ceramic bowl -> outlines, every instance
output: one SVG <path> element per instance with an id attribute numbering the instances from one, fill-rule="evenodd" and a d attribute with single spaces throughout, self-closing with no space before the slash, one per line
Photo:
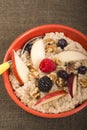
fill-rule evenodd
<path id="1" fill-rule="evenodd" d="M 11 57 L 11 53 L 13 49 L 16 50 L 17 50 L 23 47 L 23 46 L 26 42 L 27 41 L 32 38 L 40 35 L 44 35 L 45 33 L 54 32 L 62 32 L 67 36 L 73 40 L 77 41 L 78 42 L 87 50 L 87 37 L 83 34 L 77 30 L 73 28 L 67 26 L 55 24 L 47 24 L 49 25 L 44 25 L 36 27 L 25 32 L 17 38 L 16 39 L 10 46 L 6 53 L 4 58 L 4 62 L 9 61 Z M 60 118 L 64 117 L 69 116 L 76 113 L 81 110 L 85 107 L 87 106 L 87 101 L 86 101 L 82 104 L 74 109 L 69 111 L 57 114 L 45 114 L 34 110 L 24 105 L 16 96 L 12 88 L 11 84 L 9 80 L 9 71 L 10 70 L 6 71 L 3 75 L 4 84 L 7 91 L 10 96 L 16 104 L 24 110 L 28 112 L 28 113 L 32 113 L 32 114 L 40 117 L 51 118 Z"/>

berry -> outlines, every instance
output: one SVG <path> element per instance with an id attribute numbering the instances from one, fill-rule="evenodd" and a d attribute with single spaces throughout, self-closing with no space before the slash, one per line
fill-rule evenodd
<path id="1" fill-rule="evenodd" d="M 38 87 L 40 91 L 45 92 L 49 92 L 49 91 L 52 87 L 53 83 L 51 79 L 47 76 L 43 76 L 43 77 L 39 79 L 38 83 Z"/>
<path id="2" fill-rule="evenodd" d="M 65 49 L 63 48 L 67 46 L 67 41 L 64 39 L 60 39 L 57 44 L 57 47 L 61 47 L 61 49 Z"/>
<path id="3" fill-rule="evenodd" d="M 31 51 L 31 49 L 33 44 L 31 43 L 27 43 L 24 49 L 24 51 L 28 51 L 29 55 Z"/>
<path id="4" fill-rule="evenodd" d="M 50 59 L 46 58 L 47 59 L 43 59 L 40 64 L 39 67 L 41 71 L 45 73 L 49 73 L 55 70 L 56 68 L 56 66 L 54 62 Z"/>
<path id="5" fill-rule="evenodd" d="M 85 66 L 80 66 L 78 69 L 78 73 L 83 74 L 85 74 L 87 70 L 87 67 Z"/>
<path id="6" fill-rule="evenodd" d="M 59 70 L 57 73 L 58 76 L 65 80 L 68 79 L 68 75 L 66 71 L 64 70 Z"/>

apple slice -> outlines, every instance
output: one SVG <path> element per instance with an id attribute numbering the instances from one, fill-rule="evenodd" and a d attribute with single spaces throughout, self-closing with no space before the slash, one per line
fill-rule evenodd
<path id="1" fill-rule="evenodd" d="M 67 95 L 67 92 L 63 90 L 58 91 L 60 90 L 53 92 L 46 95 L 41 98 L 37 101 L 35 105 L 41 105 L 49 102 L 59 98 L 65 95 L 66 93 Z"/>
<path id="2" fill-rule="evenodd" d="M 77 76 L 73 74 L 70 74 L 72 75 L 68 78 L 67 83 L 68 89 L 70 94 L 72 98 L 74 97 L 77 91 Z"/>
<path id="3" fill-rule="evenodd" d="M 39 63 L 45 58 L 45 53 L 44 44 L 42 39 L 40 39 L 36 41 L 33 45 L 31 51 L 31 59 L 33 64 L 37 69 L 39 67 Z"/>
<path id="4" fill-rule="evenodd" d="M 28 68 L 17 54 L 13 49 L 12 58 L 12 68 L 15 75 L 17 79 L 20 83 L 21 84 L 23 84 L 28 81 L 29 69 Z"/>
<path id="5" fill-rule="evenodd" d="M 62 52 L 61 52 L 55 56 L 59 59 L 57 60 L 60 60 L 62 62 L 66 62 L 77 61 L 87 59 L 87 56 L 84 54 L 78 51 L 64 51 Z"/>

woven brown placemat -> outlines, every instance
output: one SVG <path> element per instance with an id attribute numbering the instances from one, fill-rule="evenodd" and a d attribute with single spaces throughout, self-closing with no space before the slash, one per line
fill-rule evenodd
<path id="1" fill-rule="evenodd" d="M 87 35 L 87 0 L 0 0 L 0 63 L 2 63 L 5 53 L 12 42 L 15 38 L 25 31 L 33 27 L 44 24 L 56 23 L 61 24 L 67 25 L 75 28 Z M 8 95 L 5 89 L 2 79 L 2 77 L 0 77 L 0 130 L 74 130 L 78 129 L 79 130 L 83 130 L 81 129 L 87 130 L 87 108 L 86 108 L 74 115 L 69 117 L 58 119 L 46 119 L 38 117 L 35 116 L 24 111 L 15 104 Z"/>

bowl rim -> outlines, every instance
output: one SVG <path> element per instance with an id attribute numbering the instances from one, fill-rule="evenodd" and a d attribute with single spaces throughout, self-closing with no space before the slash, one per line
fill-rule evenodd
<path id="1" fill-rule="evenodd" d="M 7 71 L 3 73 L 2 78 L 3 76 L 4 85 L 7 91 L 7 92 L 13 101 L 21 108 L 27 112 L 40 117 L 49 118 L 60 118 L 69 116 L 74 114 L 78 112 L 87 106 L 87 101 L 86 101 L 79 106 L 71 110 L 64 112 L 56 114 L 50 114 L 42 113 L 26 106 L 18 99 L 14 93 L 9 80 L 8 75 L 8 71 Z M 16 38 L 12 43 L 8 49 L 5 55 L 3 62 L 4 62 L 8 61 L 8 57 L 10 54 L 12 50 L 16 44 L 18 42 L 26 36 L 27 36 L 33 32 L 43 29 L 47 29 L 49 26 L 49 28 L 53 28 L 57 27 L 58 29 L 58 27 L 63 28 L 67 30 L 72 31 L 76 34 L 80 35 L 81 37 L 87 41 L 87 38 L 84 34 L 77 30 L 71 27 L 65 25 L 57 24 L 44 24 L 46 25 L 41 25 L 28 30 L 23 33 Z M 33 35 L 30 37 L 33 38 Z M 35 35 L 35 36 L 39 36 L 37 35 L 39 34 Z"/>

